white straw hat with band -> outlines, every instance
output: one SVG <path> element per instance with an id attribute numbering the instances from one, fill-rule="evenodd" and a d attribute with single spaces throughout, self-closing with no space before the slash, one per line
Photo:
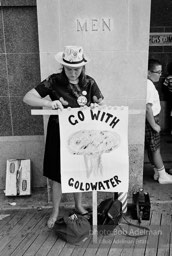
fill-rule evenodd
<path id="1" fill-rule="evenodd" d="M 85 56 L 83 52 L 83 48 L 80 46 L 65 46 L 64 48 L 64 52 L 60 52 L 55 55 L 55 59 L 61 64 L 65 66 L 72 67 L 80 67 L 86 65 L 89 61 L 89 59 Z"/>

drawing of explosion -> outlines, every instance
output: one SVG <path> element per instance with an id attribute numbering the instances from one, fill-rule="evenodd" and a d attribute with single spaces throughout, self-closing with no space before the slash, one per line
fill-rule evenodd
<path id="1" fill-rule="evenodd" d="M 102 156 L 103 153 L 109 153 L 111 152 L 119 146 L 120 142 L 120 138 L 119 134 L 110 131 L 90 130 L 81 130 L 72 134 L 70 137 L 68 141 L 68 146 L 70 153 L 74 154 L 75 155 L 83 155 L 86 169 L 86 175 L 88 179 L 92 173 L 93 174 L 96 175 L 95 176 L 99 174 L 103 175 Z"/>

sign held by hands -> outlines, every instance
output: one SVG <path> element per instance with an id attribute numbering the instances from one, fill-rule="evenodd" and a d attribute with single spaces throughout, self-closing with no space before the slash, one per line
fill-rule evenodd
<path id="1" fill-rule="evenodd" d="M 128 191 L 129 162 L 128 159 L 128 107 L 104 107 L 86 108 L 79 108 L 65 109 L 59 114 L 60 126 L 61 154 L 61 168 L 62 192 L 65 193 L 75 192 L 100 191 L 113 192 Z"/>

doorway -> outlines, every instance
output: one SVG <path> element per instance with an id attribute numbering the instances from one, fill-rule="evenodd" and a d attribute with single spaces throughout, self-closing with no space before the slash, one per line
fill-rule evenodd
<path id="1" fill-rule="evenodd" d="M 164 203 L 168 201 L 168 202 L 172 200 L 172 184 L 162 185 L 153 179 L 153 171 L 148 159 L 146 152 L 145 151 L 144 164 L 143 184 L 143 186 L 145 191 L 149 193 L 152 201 L 155 202 L 160 203 Z M 162 133 L 161 136 L 161 152 L 162 158 L 166 169 L 167 173 L 169 169 L 172 169 L 172 135 L 169 133 Z"/>
<path id="2" fill-rule="evenodd" d="M 161 112 L 160 117 L 161 123 L 160 123 L 162 131 L 161 134 L 161 153 L 164 163 L 165 167 L 167 171 L 172 168 L 172 135 L 170 130 L 171 122 L 169 113 L 168 100 L 168 96 L 165 91 L 163 83 L 165 78 L 167 75 L 167 67 L 168 63 L 172 61 L 172 43 L 171 39 L 172 35 L 172 14 L 172 2 L 167 0 L 162 1 L 160 0 L 151 0 L 150 40 L 149 51 L 149 58 L 158 59 L 162 64 L 162 70 L 163 72 L 159 82 L 155 85 L 159 93 L 160 98 L 161 102 Z M 153 179 L 153 171 L 148 160 L 146 152 L 145 154 L 144 165 L 143 184 L 145 191 L 149 192 L 153 200 L 159 202 L 169 201 L 172 200 L 171 192 L 172 190 L 172 184 L 168 185 L 162 185 Z"/>

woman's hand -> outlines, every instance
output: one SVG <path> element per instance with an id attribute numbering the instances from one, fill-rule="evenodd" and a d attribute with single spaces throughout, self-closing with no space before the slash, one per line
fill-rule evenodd
<path id="1" fill-rule="evenodd" d="M 99 106 L 99 104 L 95 103 L 91 103 L 90 107 L 91 109 L 95 108 Z"/>
<path id="2" fill-rule="evenodd" d="M 61 102 L 59 101 L 61 100 L 54 100 L 56 101 L 52 101 L 51 104 L 51 108 L 54 109 L 58 109 L 63 110 L 64 107 L 63 106 Z"/>
<path id="3" fill-rule="evenodd" d="M 61 97 L 60 96 L 59 100 L 52 101 L 51 104 L 52 109 L 58 109 L 62 110 L 64 108 L 63 105 L 66 106 L 68 105 L 68 102 Z"/>
<path id="4" fill-rule="evenodd" d="M 104 102 L 102 98 L 99 98 L 98 100 L 97 96 L 93 96 L 93 102 L 96 104 L 100 105 L 104 105 Z"/>

